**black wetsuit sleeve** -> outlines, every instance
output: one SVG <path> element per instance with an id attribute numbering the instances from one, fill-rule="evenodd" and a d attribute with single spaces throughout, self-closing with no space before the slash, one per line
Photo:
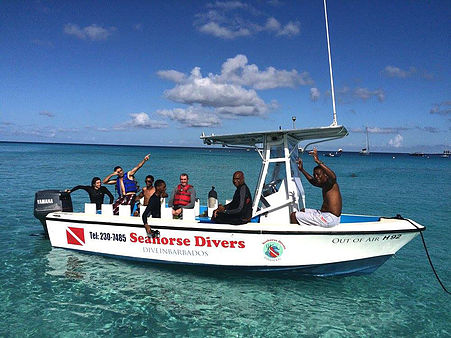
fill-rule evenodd
<path id="1" fill-rule="evenodd" d="M 154 195 L 150 198 L 149 203 L 143 213 L 142 218 L 144 224 L 147 224 L 147 219 L 151 214 L 153 218 L 161 218 L 161 211 L 160 200 L 157 196 Z"/>
<path id="2" fill-rule="evenodd" d="M 107 194 L 110 199 L 109 205 L 110 204 L 112 204 L 114 200 L 114 196 L 112 194 L 109 190 L 109 189 L 103 186 L 99 189 L 106 194 Z"/>
<path id="3" fill-rule="evenodd" d="M 232 214 L 230 215 L 241 213 L 241 212 L 243 209 L 245 203 L 246 191 L 246 187 L 244 184 L 240 187 L 239 196 L 239 200 L 238 207 L 234 209 L 229 209 L 224 212 L 227 214 Z M 234 205 L 233 202 L 233 201 L 229 204 Z"/>
<path id="4" fill-rule="evenodd" d="M 89 188 L 91 188 L 90 186 L 86 186 L 78 185 L 74 187 L 75 188 L 70 189 L 71 193 L 77 190 L 81 190 L 80 189 L 87 191 L 89 194 Z"/>
<path id="5" fill-rule="evenodd" d="M 149 203 L 144 211 L 142 215 L 143 224 L 148 224 L 147 221 L 147 219 L 151 212 L 151 203 Z"/>

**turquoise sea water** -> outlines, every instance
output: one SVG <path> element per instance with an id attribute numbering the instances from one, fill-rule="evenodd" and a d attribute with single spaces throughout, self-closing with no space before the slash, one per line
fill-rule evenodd
<path id="1" fill-rule="evenodd" d="M 451 335 L 450 296 L 443 292 L 430 269 L 419 236 L 371 275 L 349 277 L 284 279 L 276 276 L 258 277 L 226 272 L 193 271 L 185 268 L 155 266 L 51 248 L 49 241 L 43 237 L 42 225 L 33 216 L 34 192 L 45 189 L 67 189 L 79 184 L 89 185 L 92 176 L 106 177 L 116 164 L 130 170 L 149 152 L 152 157 L 136 175 L 142 185 L 147 174 L 164 179 L 171 189 L 177 182 L 180 172 L 187 172 L 204 205 L 211 185 L 215 185 L 221 202 L 232 196 L 234 189 L 231 180 L 234 171 L 240 169 L 244 171 L 247 182 L 253 192 L 260 167 L 259 157 L 255 152 L 233 151 L 222 149 L 193 149 L 179 148 L 0 143 L 0 254 L 2 266 L 0 270 L 0 337 L 37 336 L 41 337 L 102 336 L 253 336 L 293 337 L 298 336 L 345 337 L 349 336 L 388 337 L 446 337 Z M 365 157 L 346 152 L 339 158 L 323 158 L 337 174 L 344 201 L 344 212 L 393 217 L 397 212 L 426 226 L 425 238 L 433 261 L 445 285 L 451 290 L 450 244 L 451 240 L 449 214 L 451 203 L 451 160 L 437 157 L 417 158 L 401 154 L 375 154 Z M 316 188 L 306 185 L 307 207 L 320 206 L 322 193 Z M 81 211 L 83 203 L 88 200 L 87 193 L 80 191 L 72 195 L 75 210 Z M 307 157 L 305 167 L 311 172 L 313 161 Z"/>

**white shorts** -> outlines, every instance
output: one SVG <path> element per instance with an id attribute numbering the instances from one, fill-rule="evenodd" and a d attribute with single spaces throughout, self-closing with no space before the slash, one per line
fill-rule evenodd
<path id="1" fill-rule="evenodd" d="M 325 227 L 327 228 L 337 226 L 340 222 L 340 218 L 331 213 L 327 212 L 322 212 L 318 210 L 314 209 L 307 209 L 306 207 L 305 212 L 299 211 L 296 212 L 296 219 L 300 225 L 308 225 Z"/>

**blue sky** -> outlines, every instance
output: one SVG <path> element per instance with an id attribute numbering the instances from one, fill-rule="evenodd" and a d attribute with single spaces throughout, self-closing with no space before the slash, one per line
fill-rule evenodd
<path id="1" fill-rule="evenodd" d="M 199 136 L 202 132 L 219 134 L 292 128 L 291 116 L 297 116 L 296 127 L 328 126 L 333 120 L 323 5 L 322 0 L 294 1 L 13 1 L 0 1 L 0 141 L 19 141 L 186 146 L 202 146 Z M 451 3 L 446 1 L 351 1 L 328 1 L 329 23 L 338 119 L 351 132 L 348 137 L 319 148 L 357 151 L 365 145 L 364 128 L 368 126 L 372 150 L 391 152 L 441 152 L 451 145 L 450 38 Z"/>

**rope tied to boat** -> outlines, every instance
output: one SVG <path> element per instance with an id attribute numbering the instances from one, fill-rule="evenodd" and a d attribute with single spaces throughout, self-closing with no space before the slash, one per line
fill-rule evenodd
<path id="1" fill-rule="evenodd" d="M 420 234 L 425 251 L 431 268 L 437 280 L 441 286 L 444 291 L 448 294 L 451 294 L 446 288 L 440 279 L 433 264 L 429 254 L 423 234 L 419 227 L 410 220 L 403 217 L 399 214 L 398 214 L 394 217 L 384 217 L 382 218 L 393 219 L 397 219 L 404 220 L 408 222 L 413 225 L 416 229 L 418 229 Z"/>

